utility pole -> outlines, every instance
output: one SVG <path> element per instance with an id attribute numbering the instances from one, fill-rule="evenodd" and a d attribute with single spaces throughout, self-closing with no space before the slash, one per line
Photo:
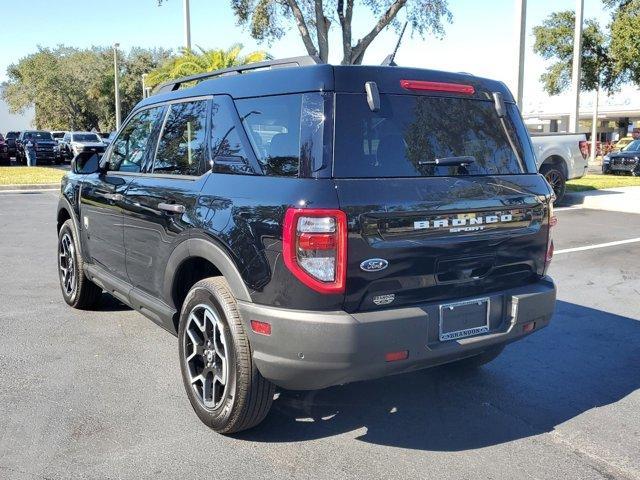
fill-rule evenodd
<path id="1" fill-rule="evenodd" d="M 121 122 L 121 107 L 120 103 L 119 80 L 119 76 L 118 61 L 117 52 L 119 47 L 119 43 L 114 43 L 112 49 L 113 47 L 114 59 L 114 75 L 115 97 L 115 104 L 116 126 L 116 130 L 119 130 Z"/>
<path id="2" fill-rule="evenodd" d="M 189 0 L 184 0 L 184 21 L 185 49 L 191 50 L 191 36 L 190 15 L 190 7 Z"/>
<path id="3" fill-rule="evenodd" d="M 583 18 L 584 0 L 576 0 L 575 24 L 574 35 L 573 61 L 572 68 L 572 96 L 573 100 L 570 114 L 569 131 L 573 133 L 577 133 L 579 129 L 579 116 L 581 73 L 581 60 L 582 40 Z"/>
<path id="4" fill-rule="evenodd" d="M 600 79 L 598 76 L 598 83 L 596 87 L 595 95 L 595 99 L 593 105 L 592 127 L 591 140 L 590 158 L 591 164 L 595 162 L 596 155 L 597 133 L 597 126 L 599 105 L 600 83 Z"/>
<path id="5" fill-rule="evenodd" d="M 516 99 L 517 105 L 521 112 L 523 111 L 523 95 L 524 73 L 525 48 L 526 32 L 526 16 L 527 0 L 515 0 L 516 16 L 516 28 L 517 66 L 516 93 Z"/>

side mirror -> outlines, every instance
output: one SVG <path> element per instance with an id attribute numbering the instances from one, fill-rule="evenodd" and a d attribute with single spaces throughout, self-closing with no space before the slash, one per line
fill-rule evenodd
<path id="1" fill-rule="evenodd" d="M 101 156 L 96 153 L 86 152 L 82 152 L 72 159 L 71 165 L 73 173 L 78 174 L 92 174 L 101 171 Z"/>

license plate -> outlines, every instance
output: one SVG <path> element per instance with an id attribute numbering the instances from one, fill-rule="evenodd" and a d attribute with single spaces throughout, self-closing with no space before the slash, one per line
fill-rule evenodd
<path id="1" fill-rule="evenodd" d="M 445 341 L 458 339 L 483 334 L 489 332 L 489 298 L 482 298 L 472 300 L 440 305 L 439 336 L 440 341 Z"/>

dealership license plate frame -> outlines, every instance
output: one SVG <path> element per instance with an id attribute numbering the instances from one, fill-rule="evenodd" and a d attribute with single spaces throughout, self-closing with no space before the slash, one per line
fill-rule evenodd
<path id="1" fill-rule="evenodd" d="M 484 297 L 463 301 L 444 304 L 439 306 L 439 338 L 441 342 L 461 339 L 485 334 L 490 331 L 490 327 L 489 323 L 490 317 L 490 297 Z M 473 305 L 484 306 L 484 312 L 481 317 L 485 322 L 472 327 L 459 330 L 443 331 L 445 324 L 445 317 L 447 313 L 453 312 L 458 308 Z"/>

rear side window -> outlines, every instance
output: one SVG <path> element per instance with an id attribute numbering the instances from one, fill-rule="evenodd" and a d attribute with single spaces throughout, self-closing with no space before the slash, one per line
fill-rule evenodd
<path id="1" fill-rule="evenodd" d="M 204 165 L 206 149 L 206 134 L 207 100 L 179 103 L 170 105 L 158 145 L 153 168 L 153 172 L 183 175 L 200 175 L 204 170 Z"/>
<path id="2" fill-rule="evenodd" d="M 516 174 L 528 171 L 524 161 L 525 152 L 510 120 L 506 119 L 507 134 L 495 110 L 493 102 L 462 98 L 403 95 L 381 95 L 381 109 L 377 112 L 370 111 L 364 94 L 337 94 L 336 101 L 334 176 L 339 177 L 399 177 Z M 447 166 L 435 165 L 435 159 L 447 159 L 453 157 L 471 157 L 474 161 L 465 165 Z M 510 143 L 509 135 L 513 139 L 516 152 Z"/>
<path id="3" fill-rule="evenodd" d="M 258 159 L 266 175 L 294 177 L 298 175 L 300 160 L 300 122 L 302 102 L 302 95 L 295 94 L 237 100 L 236 105 L 248 136 Z"/>

